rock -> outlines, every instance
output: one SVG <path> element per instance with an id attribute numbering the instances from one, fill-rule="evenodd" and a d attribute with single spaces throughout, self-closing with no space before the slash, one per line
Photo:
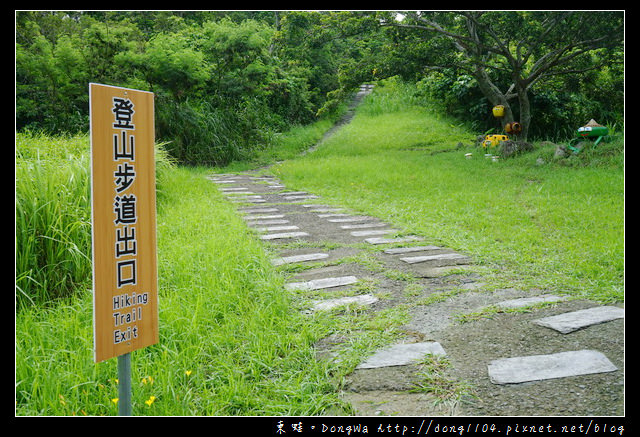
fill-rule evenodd
<path id="1" fill-rule="evenodd" d="M 570 333 L 576 330 L 589 326 L 606 322 L 624 317 L 624 309 L 613 306 L 600 306 L 591 308 L 548 317 L 534 321 L 537 325 L 548 327 L 564 334 Z"/>
<path id="2" fill-rule="evenodd" d="M 566 146 L 562 145 L 558 145 L 554 153 L 554 158 L 564 158 L 566 155 L 567 157 L 567 151 Z"/>
<path id="3" fill-rule="evenodd" d="M 504 158 L 511 157 L 521 153 L 526 152 L 533 150 L 533 144 L 523 141 L 517 141 L 509 140 L 507 141 L 502 141 L 499 145 L 497 149 L 497 153 Z"/>
<path id="4" fill-rule="evenodd" d="M 488 371 L 491 382 L 495 384 L 515 384 L 525 382 L 536 381 L 597 373 L 612 372 L 618 370 L 601 352 L 590 350 L 563 352 L 547 355 L 540 355 L 500 359 L 492 361 L 488 366 Z"/>
<path id="5" fill-rule="evenodd" d="M 357 369 L 368 369 L 382 367 L 402 366 L 418 362 L 424 359 L 426 355 L 439 355 L 443 356 L 447 354 L 439 342 L 423 342 L 421 343 L 397 344 L 379 351 L 369 358 L 364 362 L 357 366 Z"/>

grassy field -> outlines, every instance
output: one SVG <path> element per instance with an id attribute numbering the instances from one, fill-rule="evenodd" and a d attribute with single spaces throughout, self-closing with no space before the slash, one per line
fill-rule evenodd
<path id="1" fill-rule="evenodd" d="M 406 104 L 411 100 L 396 87 L 380 87 L 363 103 L 352 123 L 338 132 L 313 153 L 298 158 L 297 154 L 318 140 L 330 125 L 325 122 L 284 134 L 277 146 L 266 148 L 254 162 L 235 163 L 226 169 L 184 168 L 172 165 L 158 148 L 158 247 L 160 306 L 160 344 L 132 353 L 134 415 L 294 415 L 351 414 L 337 393 L 345 377 L 366 354 L 395 335 L 404 314 L 392 310 L 372 316 L 353 312 L 345 319 L 329 315 L 302 316 L 295 308 L 295 297 L 283 290 L 284 277 L 268 262 L 271 255 L 207 178 L 210 173 L 242 170 L 287 158 L 272 170 L 291 188 L 310 190 L 332 202 L 378 216 L 432 242 L 467 252 L 477 260 L 490 286 L 536 288 L 588 297 L 605 302 L 623 302 L 624 246 L 624 178 L 620 140 L 566 161 L 552 162 L 553 150 L 546 146 L 521 157 L 496 163 L 484 158 L 481 149 L 456 149 L 457 142 L 469 143 L 476 134 L 432 110 Z M 92 314 L 87 136 L 56 138 L 30 134 L 17 136 L 16 177 L 16 338 L 15 351 L 16 415 L 116 415 L 118 399 L 116 360 L 93 364 Z M 313 343 L 330 334 L 347 333 L 352 341 L 343 361 L 335 366 L 315 360 Z M 542 165 L 534 163 L 539 156 L 548 162 Z"/>
<path id="2" fill-rule="evenodd" d="M 407 232 L 424 236 L 428 242 L 453 248 L 471 255 L 483 266 L 494 287 L 536 288 L 590 298 L 604 302 L 624 301 L 624 204 L 623 137 L 567 159 L 553 160 L 555 146 L 541 144 L 534 152 L 496 162 L 484 157 L 484 149 L 471 147 L 457 147 L 459 142 L 471 146 L 477 133 L 458 125 L 433 109 L 408 105 L 407 92 L 393 85 L 378 88 L 364 103 L 351 123 L 325 142 L 316 152 L 283 163 L 272 170 L 291 188 L 309 191 L 321 195 L 325 200 L 376 216 L 403 228 Z"/>
<path id="3" fill-rule="evenodd" d="M 158 213 L 158 240 L 160 307 L 160 344 L 132 353 L 134 415 L 313 415 L 330 408 L 342 408 L 336 394 L 336 380 L 328 375 L 325 366 L 313 359 L 312 343 L 322 335 L 320 325 L 311 323 L 291 308 L 288 295 L 282 291 L 283 278 L 276 273 L 256 236 L 249 231 L 231 205 L 222 199 L 214 184 L 204 178 L 209 170 L 175 168 L 165 183 Z M 85 288 L 47 308 L 33 306 L 21 309 L 16 316 L 16 415 L 116 415 L 117 408 L 116 360 L 93 364 L 91 292 Z"/>

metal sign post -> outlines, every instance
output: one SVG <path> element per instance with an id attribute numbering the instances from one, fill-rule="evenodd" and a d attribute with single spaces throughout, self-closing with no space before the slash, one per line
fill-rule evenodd
<path id="1" fill-rule="evenodd" d="M 153 93 L 92 83 L 90 87 L 90 101 L 92 180 L 93 315 L 94 323 L 94 358 L 97 363 L 117 356 L 120 388 L 119 409 L 121 414 L 131 414 L 131 352 L 158 342 L 158 311 L 156 245 L 156 230 L 154 97 Z"/>
<path id="2" fill-rule="evenodd" d="M 131 398 L 132 394 L 131 385 L 131 353 L 127 353 L 118 357 L 118 370 L 119 392 L 118 411 L 120 416 L 132 416 L 132 405 Z"/>

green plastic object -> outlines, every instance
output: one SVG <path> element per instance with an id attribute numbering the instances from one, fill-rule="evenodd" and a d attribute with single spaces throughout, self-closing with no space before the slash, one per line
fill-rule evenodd
<path id="1" fill-rule="evenodd" d="M 584 126 L 577 129 L 577 137 L 570 141 L 568 146 L 575 154 L 582 150 L 573 146 L 578 143 L 584 139 L 595 140 L 593 145 L 598 145 L 600 141 L 607 138 L 609 132 L 607 126 Z"/>
<path id="2" fill-rule="evenodd" d="M 608 135 L 608 128 L 605 126 L 582 126 L 577 131 L 578 136 L 585 138 L 602 137 Z"/>

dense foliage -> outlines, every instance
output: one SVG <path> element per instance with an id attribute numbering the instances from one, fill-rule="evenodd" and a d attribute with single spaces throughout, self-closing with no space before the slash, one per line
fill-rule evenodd
<path id="1" fill-rule="evenodd" d="M 315 48 L 302 44 L 294 34 L 303 30 L 306 23 L 292 24 L 275 12 L 247 13 L 193 12 L 31 12 L 16 12 L 16 117 L 18 129 L 41 129 L 50 132 L 86 132 L 88 128 L 88 83 L 93 82 L 149 90 L 156 94 L 156 129 L 158 138 L 169 141 L 167 148 L 174 157 L 184 163 L 221 164 L 248 157 L 252 150 L 269 141 L 273 135 L 293 125 L 308 123 L 314 119 L 328 92 L 338 87 L 335 71 L 336 60 L 329 45 Z"/>
<path id="2" fill-rule="evenodd" d="M 624 12 L 424 12 L 401 15 L 393 12 L 226 11 L 20 11 L 16 13 L 16 129 L 41 129 L 52 133 L 88 131 L 88 82 L 94 82 L 150 90 L 156 94 L 156 128 L 158 139 L 167 142 L 168 152 L 182 163 L 216 165 L 249 158 L 291 126 L 307 124 L 332 109 L 360 83 L 397 76 L 416 84 L 416 88 L 449 114 L 473 123 L 479 134 L 502 126 L 491 115 L 491 107 L 503 99 L 510 118 L 521 119 L 531 139 L 565 139 L 591 118 L 622 130 L 624 107 Z"/>
<path id="3" fill-rule="evenodd" d="M 566 137 L 592 118 L 609 125 L 621 125 L 623 117 L 624 87 L 624 11 L 472 11 L 450 12 L 419 11 L 406 13 L 402 21 L 388 15 L 381 18 L 384 27 L 388 28 L 393 44 L 389 46 L 391 66 L 399 65 L 398 73 L 419 82 L 424 91 L 439 100 L 448 113 L 474 121 L 480 130 L 491 128 L 501 129 L 508 122 L 519 121 L 522 126 L 521 138 Z M 495 121 L 490 114 L 493 105 L 504 105 L 504 117 Z"/>

